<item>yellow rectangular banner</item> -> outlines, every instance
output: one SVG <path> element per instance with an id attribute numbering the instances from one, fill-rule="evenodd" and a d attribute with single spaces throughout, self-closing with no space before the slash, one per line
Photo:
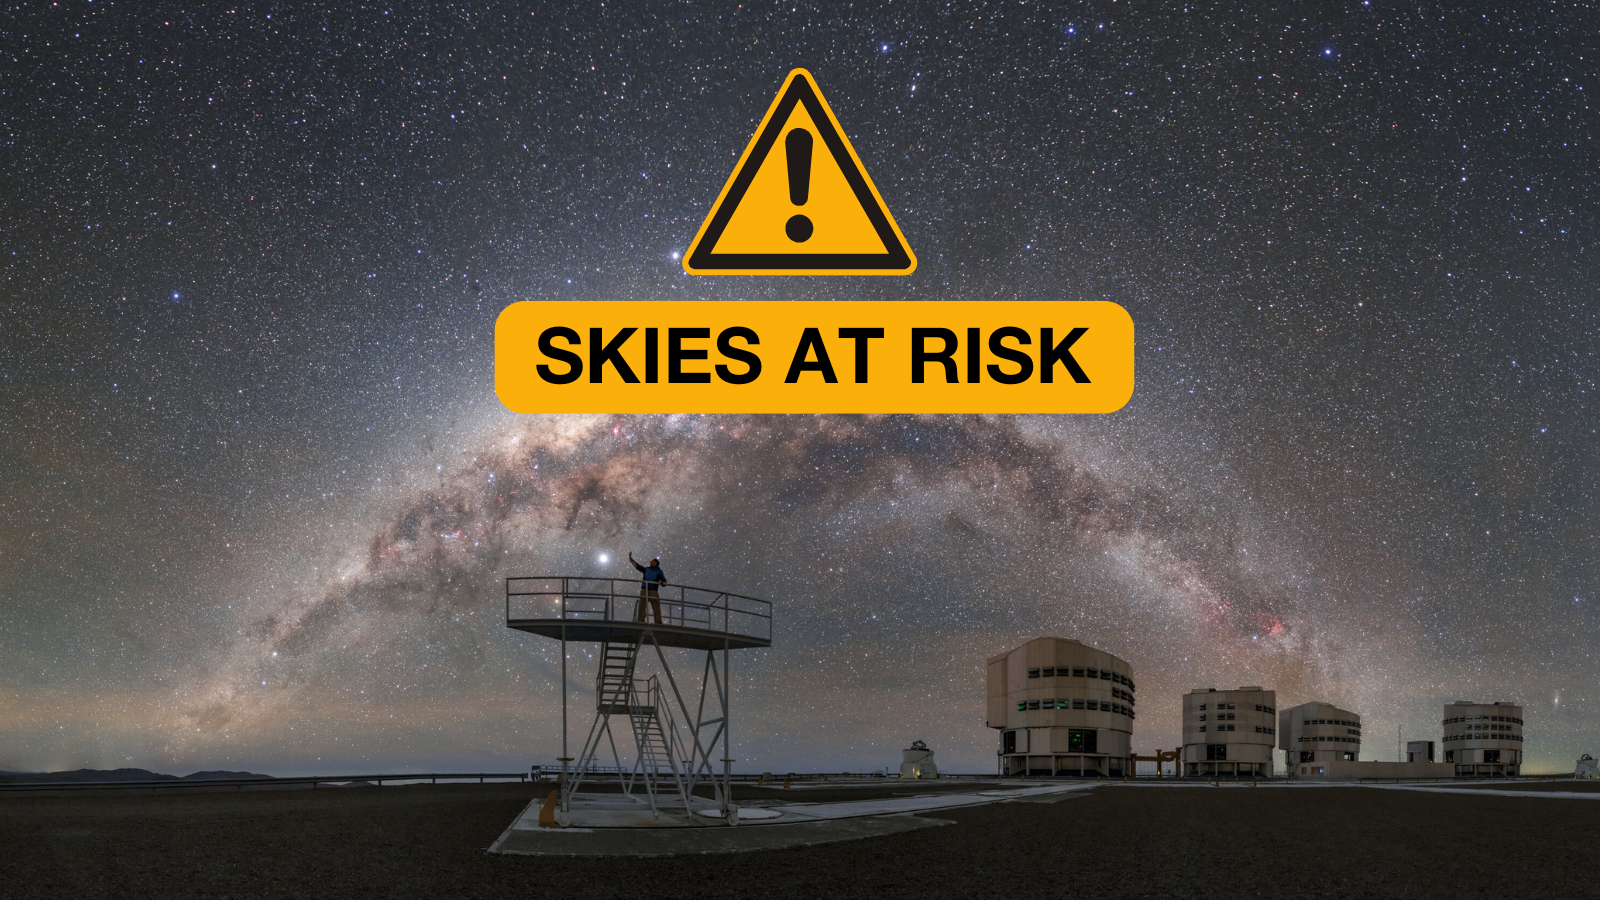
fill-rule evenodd
<path id="1" fill-rule="evenodd" d="M 1134 325 L 1125 309 L 1108 301 L 523 301 L 508 306 L 497 319 L 495 343 L 495 385 L 500 401 L 514 412 L 533 413 L 1110 413 L 1127 404 L 1134 387 Z"/>

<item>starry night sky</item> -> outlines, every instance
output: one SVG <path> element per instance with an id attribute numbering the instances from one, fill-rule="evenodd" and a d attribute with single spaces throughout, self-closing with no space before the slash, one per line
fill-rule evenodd
<path id="1" fill-rule="evenodd" d="M 764 596 L 775 603 L 775 646 L 735 655 L 735 755 L 739 771 L 878 769 L 920 737 L 947 770 L 993 772 L 996 735 L 983 726 L 983 660 L 1039 634 L 1077 638 L 1127 659 L 1138 684 L 1137 752 L 1178 743 L 1180 694 L 1197 687 L 1264 684 L 1284 707 L 1321 699 L 1364 716 L 1363 758 L 1394 759 L 1394 736 L 1439 740 L 1441 704 L 1457 699 L 1524 703 L 1529 769 L 1556 771 L 1600 747 L 1596 396 L 1600 14 L 1569 0 L 1496 8 L 1389 4 L 896 3 L 851 10 L 792 2 L 527 5 L 138 4 L 65 0 L 0 12 L 0 770 L 140 766 L 165 771 L 517 770 L 559 755 L 558 645 L 502 626 L 502 577 L 561 572 L 630 576 L 624 554 L 661 555 L 669 580 Z M 510 414 L 493 395 L 493 321 L 515 300 L 698 299 L 1108 299 L 1136 321 L 1138 388 L 1126 409 L 1106 417 L 541 417 Z M 910 278 L 695 278 L 677 262 L 790 68 L 811 70 L 920 261 Z"/>

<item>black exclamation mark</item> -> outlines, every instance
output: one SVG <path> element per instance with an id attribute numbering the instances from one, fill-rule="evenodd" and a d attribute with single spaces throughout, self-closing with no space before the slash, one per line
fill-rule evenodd
<path id="1" fill-rule="evenodd" d="M 791 203 L 797 206 L 804 206 L 809 198 L 813 138 L 809 131 L 797 128 L 788 132 L 785 138 L 785 146 Z M 814 226 L 810 219 L 802 214 L 797 214 L 788 219 L 785 228 L 786 235 L 796 243 L 803 243 L 813 235 Z"/>

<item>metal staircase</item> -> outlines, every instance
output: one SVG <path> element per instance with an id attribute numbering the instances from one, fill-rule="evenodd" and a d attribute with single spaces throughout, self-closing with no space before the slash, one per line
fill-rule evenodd
<path id="1" fill-rule="evenodd" d="M 683 741 L 668 704 L 664 700 L 658 675 L 642 680 L 635 677 L 641 642 L 628 640 L 602 643 L 596 688 L 598 715 L 577 767 L 578 777 L 563 783 L 563 802 L 576 792 L 586 772 L 590 770 L 600 750 L 602 738 L 609 744 L 613 757 L 622 763 L 611 727 L 611 716 L 627 715 L 636 751 L 633 768 L 621 777 L 624 796 L 637 800 L 634 788 L 642 786 L 653 815 L 660 816 L 656 796 L 664 789 L 675 790 L 687 812 L 695 781 L 692 772 L 695 756 Z"/>
<path id="2" fill-rule="evenodd" d="M 635 670 L 640 646 L 637 641 L 607 642 L 602 644 L 600 666 L 597 678 L 597 701 L 599 711 L 607 715 L 627 710 L 633 691 L 633 675 Z"/>

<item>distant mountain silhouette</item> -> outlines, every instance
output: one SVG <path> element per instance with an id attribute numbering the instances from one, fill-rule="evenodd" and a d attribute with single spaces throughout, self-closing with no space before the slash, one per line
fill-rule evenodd
<path id="1" fill-rule="evenodd" d="M 83 783 L 187 780 L 192 781 L 238 779 L 270 780 L 273 776 L 244 772 L 214 771 L 203 771 L 180 777 L 137 768 L 123 768 L 114 770 L 98 770 L 88 769 L 43 773 L 0 772 L 0 783 Z"/>

